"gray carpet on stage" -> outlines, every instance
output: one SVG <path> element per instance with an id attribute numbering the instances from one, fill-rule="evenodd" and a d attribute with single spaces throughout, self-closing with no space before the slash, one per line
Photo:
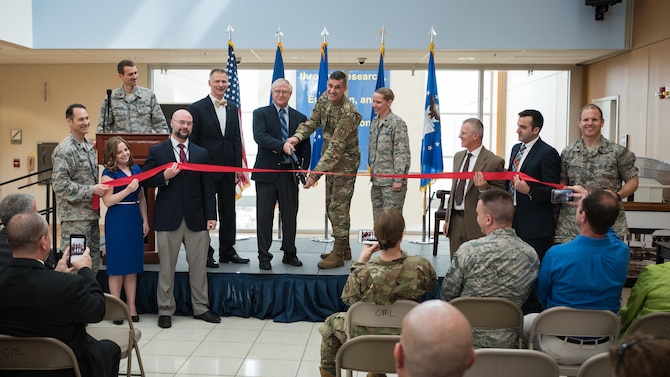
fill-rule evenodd
<path id="1" fill-rule="evenodd" d="M 299 259 L 303 262 L 302 268 L 283 264 L 282 259 L 283 253 L 280 249 L 282 241 L 274 240 L 270 252 L 274 255 L 271 272 L 259 269 L 256 237 L 252 235 L 247 235 L 240 233 L 235 248 L 240 256 L 251 259 L 250 264 L 221 264 L 218 269 L 208 268 L 209 273 L 275 274 L 324 275 L 348 275 L 350 262 L 346 260 L 344 266 L 332 269 L 322 270 L 317 267 L 321 253 L 328 252 L 332 249 L 333 243 L 320 242 L 314 241 L 310 238 L 296 238 L 296 244 Z M 444 277 L 450 265 L 448 240 L 443 237 L 439 240 L 437 257 L 432 255 L 433 246 L 432 242 L 427 244 L 415 243 L 409 241 L 419 241 L 421 236 L 406 236 L 401 243 L 402 249 L 410 255 L 421 255 L 428 259 L 433 265 L 439 277 Z M 183 247 L 179 257 L 177 268 L 178 272 L 187 271 L 188 267 Z M 357 237 L 352 237 L 350 243 L 354 260 L 358 258 L 362 245 L 357 243 Z M 214 257 L 218 260 L 218 236 L 211 235 L 211 244 L 216 251 Z M 158 271 L 158 264 L 145 264 L 145 271 Z M 320 239 L 324 237 L 314 237 Z"/>

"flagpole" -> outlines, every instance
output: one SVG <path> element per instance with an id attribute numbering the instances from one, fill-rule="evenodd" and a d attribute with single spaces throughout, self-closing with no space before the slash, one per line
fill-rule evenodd
<path id="1" fill-rule="evenodd" d="M 324 25 L 321 35 L 323 36 L 323 41 L 321 51 L 322 56 L 319 71 L 319 83 L 317 91 L 317 98 L 322 94 L 318 91 L 320 88 L 323 79 L 327 83 L 328 70 L 327 67 L 328 62 L 327 59 L 327 37 L 329 33 Z M 324 196 L 324 234 L 323 238 L 314 237 L 311 240 L 315 242 L 328 243 L 334 242 L 333 238 L 329 236 L 328 231 L 329 218 L 328 217 L 327 198 Z M 313 144 L 312 159 L 310 170 L 314 168 L 318 160 L 315 162 L 315 150 Z M 321 133 L 320 127 L 316 132 L 316 136 Z M 319 156 L 321 147 L 319 145 Z M 318 140 L 318 135 L 314 140 Z M 324 86 L 323 90 L 325 90 L 325 84 Z M 323 73 L 324 77 L 321 77 Z"/>
<path id="2" fill-rule="evenodd" d="M 279 78 L 285 78 L 285 73 L 282 54 L 283 54 L 283 45 L 281 39 L 284 34 L 279 26 L 275 34 L 274 34 L 277 39 L 277 47 L 274 65 L 273 70 L 273 75 L 272 79 L 271 84 Z M 281 211 L 278 211 L 277 222 L 277 233 L 276 237 L 273 237 L 273 241 L 282 241 L 282 230 L 283 226 L 281 218 Z M 271 92 L 270 95 L 269 104 L 272 105 L 273 101 Z M 277 201 L 275 203 L 275 207 L 278 208 Z"/>
<path id="3" fill-rule="evenodd" d="M 432 25 L 429 34 L 430 38 L 429 51 L 429 61 L 427 75 L 427 92 L 426 103 L 424 109 L 424 133 L 422 141 L 421 156 L 421 170 L 422 174 L 431 173 L 443 172 L 443 164 L 441 144 L 441 127 L 440 122 L 439 99 L 437 92 L 437 85 L 435 75 L 434 52 L 434 38 L 436 34 L 434 27 Z M 430 238 L 430 207 L 432 199 L 432 180 L 428 179 L 421 179 L 420 188 L 424 194 L 423 203 L 422 226 L 422 236 L 420 241 L 409 241 L 413 243 L 426 244 L 431 243 Z"/>
<path id="4" fill-rule="evenodd" d="M 421 239 L 417 240 L 411 240 L 408 242 L 415 244 L 419 244 L 423 245 L 428 244 L 432 244 L 433 242 L 430 238 L 430 233 L 426 230 L 430 229 L 430 218 L 429 214 L 430 210 L 430 204 L 432 201 L 431 185 L 428 185 L 428 190 L 423 190 L 423 198 L 422 221 L 422 232 Z"/>
<path id="5" fill-rule="evenodd" d="M 226 29 L 228 33 L 228 57 L 226 66 L 226 70 L 229 82 L 229 86 L 224 96 L 225 99 L 237 106 L 238 112 L 240 135 L 242 151 L 242 167 L 247 168 L 248 167 L 245 148 L 243 128 L 242 129 L 241 104 L 239 94 L 239 82 L 237 68 L 237 64 L 234 49 L 234 45 L 232 41 L 232 36 L 234 29 L 230 23 L 229 23 Z M 239 200 L 242 196 L 242 191 L 250 186 L 249 177 L 249 173 L 243 173 L 237 183 L 236 181 L 236 200 Z M 237 231 L 236 234 L 236 240 L 245 240 L 250 238 L 248 235 L 240 235 Z"/>

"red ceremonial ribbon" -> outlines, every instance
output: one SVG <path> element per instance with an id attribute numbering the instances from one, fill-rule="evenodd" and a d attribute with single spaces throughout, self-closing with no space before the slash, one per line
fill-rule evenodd
<path id="1" fill-rule="evenodd" d="M 233 173 L 238 172 L 251 173 L 255 172 L 260 173 L 291 172 L 296 173 L 301 172 L 306 174 L 313 173 L 321 175 L 360 176 L 366 176 L 382 178 L 393 178 L 426 179 L 434 180 L 441 179 L 472 179 L 475 172 L 448 172 L 428 174 L 415 173 L 405 174 L 396 174 L 344 173 L 321 172 L 306 170 L 281 170 L 257 168 L 248 168 L 179 162 L 178 167 L 183 170 L 214 173 Z M 524 181 L 538 183 L 559 189 L 565 188 L 565 185 L 540 181 L 522 172 L 509 172 L 482 172 L 484 179 L 488 181 L 497 180 L 511 180 L 517 175 Z M 104 183 L 112 187 L 124 186 L 129 184 L 132 180 L 137 179 L 143 181 L 171 167 L 175 163 L 168 163 L 143 172 L 127 177 L 120 178 Z"/>

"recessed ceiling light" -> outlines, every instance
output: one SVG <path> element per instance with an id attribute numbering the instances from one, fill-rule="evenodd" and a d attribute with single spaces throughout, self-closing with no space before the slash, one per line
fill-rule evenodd
<path id="1" fill-rule="evenodd" d="M 458 60 L 461 61 L 471 61 L 476 59 L 473 57 L 459 57 Z"/>

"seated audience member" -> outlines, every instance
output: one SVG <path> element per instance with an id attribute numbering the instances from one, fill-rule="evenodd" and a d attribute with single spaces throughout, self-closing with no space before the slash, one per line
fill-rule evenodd
<path id="1" fill-rule="evenodd" d="M 475 362 L 476 356 L 473 346 L 472 331 L 467 320 L 461 312 L 450 304 L 440 300 L 429 300 L 418 305 L 409 312 L 404 319 L 401 334 L 401 340 L 396 345 L 394 352 L 398 377 L 461 377 L 470 366 Z"/>
<path id="2" fill-rule="evenodd" d="M 619 311 L 622 289 L 626 279 L 630 254 L 629 247 L 620 240 L 612 228 L 619 214 L 618 200 L 614 193 L 597 188 L 588 190 L 578 186 L 571 187 L 581 198 L 577 204 L 576 221 L 580 234 L 570 242 L 554 246 L 549 249 L 543 260 L 538 277 L 537 289 L 540 303 L 545 309 L 557 306 L 565 306 L 580 309 Z M 590 357 L 608 350 L 610 345 L 608 337 L 593 339 L 562 337 L 543 335 L 537 345 L 538 349 L 548 354 L 561 364 L 581 364 Z M 532 313 L 525 316 L 524 323 L 524 337 L 528 338 L 533 321 L 539 313 Z"/>
<path id="3" fill-rule="evenodd" d="M 641 273 L 631 291 L 628 300 L 624 307 L 619 312 L 621 319 L 621 327 L 620 338 L 625 337 L 629 327 L 634 320 L 644 315 L 655 312 L 670 312 L 670 263 L 648 265 Z"/>
<path id="4" fill-rule="evenodd" d="M 27 212 L 32 212 L 37 211 L 37 205 L 33 196 L 23 193 L 11 193 L 0 201 L 0 221 L 4 227 L 0 231 L 0 273 L 5 269 L 12 257 L 12 253 L 7 241 L 6 230 L 6 225 L 12 217 L 18 213 Z M 55 264 L 52 252 L 50 252 L 46 262 L 47 267 L 52 268 Z"/>
<path id="5" fill-rule="evenodd" d="M 480 194 L 476 209 L 478 223 L 485 236 L 462 244 L 453 255 L 451 266 L 443 280 L 441 298 L 446 301 L 463 296 L 490 297 L 499 297 L 508 299 L 521 307 L 528 297 L 534 285 L 540 264 L 538 256 L 534 249 L 518 237 L 512 226 L 514 208 L 511 196 L 508 192 L 500 189 L 489 189 Z M 473 329 L 474 344 L 475 348 L 516 348 L 518 333 L 513 329 Z"/>
<path id="6" fill-rule="evenodd" d="M 55 270 L 47 270 L 43 264 L 50 250 L 51 240 L 49 226 L 41 216 L 34 212 L 25 212 L 14 215 L 7 225 L 7 238 L 14 257 L 0 277 L 0 334 L 28 337 L 32 336 L 57 338 L 67 344 L 73 351 L 76 356 L 83 376 L 117 376 L 119 367 L 120 347 L 110 340 L 96 340 L 86 333 L 86 325 L 103 319 L 105 312 L 105 297 L 91 269 L 92 263 L 88 247 L 82 256 L 72 259 L 72 267 L 66 266 L 70 250 L 66 249 Z M 43 374 L 29 374 L 36 375 L 57 376 L 56 372 L 50 371 Z M 71 371 L 65 371 L 64 375 L 71 375 Z"/>
<path id="7" fill-rule="evenodd" d="M 613 368 L 613 377 L 670 377 L 670 339 L 664 338 L 657 338 L 649 336 L 643 336 L 636 334 L 627 338 L 621 345 L 610 348 L 609 353 L 609 358 Z"/>
<path id="8" fill-rule="evenodd" d="M 372 245 L 364 245 L 358 260 L 351 263 L 351 271 L 341 295 L 343 301 L 347 306 L 359 301 L 370 302 L 377 304 L 389 304 L 401 299 L 418 301 L 424 294 L 435 289 L 437 285 L 436 272 L 428 260 L 420 256 L 409 256 L 400 247 L 405 227 L 405 223 L 401 213 L 393 209 L 382 211 L 373 226 L 378 242 Z M 320 371 L 322 377 L 335 376 L 335 356 L 341 345 L 347 340 L 344 330 L 346 312 L 338 312 L 328 317 L 319 331 L 322 335 Z M 352 331 L 353 336 L 369 334 L 399 334 L 397 329 L 355 327 Z M 381 255 L 371 260 L 372 254 L 379 250 Z"/>

